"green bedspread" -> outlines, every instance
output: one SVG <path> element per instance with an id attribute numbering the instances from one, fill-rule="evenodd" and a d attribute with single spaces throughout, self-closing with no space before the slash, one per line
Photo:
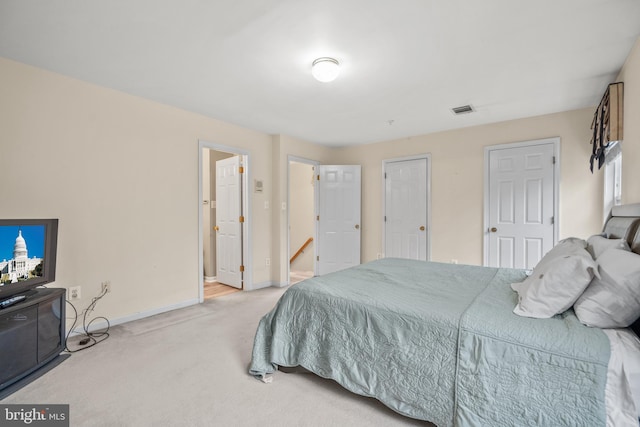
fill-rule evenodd
<path id="1" fill-rule="evenodd" d="M 301 366 L 323 377 L 333 379 L 352 392 L 376 398 L 399 413 L 445 426 L 605 425 L 604 390 L 609 352 L 608 338 L 600 331 L 582 326 L 571 310 L 552 319 L 528 319 L 512 314 L 517 296 L 508 285 L 524 280 L 523 271 L 394 259 L 383 259 L 300 283 L 287 290 L 274 309 L 261 319 L 255 338 L 250 374 L 263 378 L 281 366 Z"/>

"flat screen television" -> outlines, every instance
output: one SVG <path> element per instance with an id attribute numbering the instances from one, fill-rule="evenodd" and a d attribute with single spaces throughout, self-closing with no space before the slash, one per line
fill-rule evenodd
<path id="1" fill-rule="evenodd" d="M 58 223 L 58 219 L 0 219 L 0 301 L 15 295 L 25 294 L 33 288 L 55 281 Z"/>

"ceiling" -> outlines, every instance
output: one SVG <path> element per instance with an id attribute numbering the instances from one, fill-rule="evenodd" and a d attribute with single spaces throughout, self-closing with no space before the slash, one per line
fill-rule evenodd
<path id="1" fill-rule="evenodd" d="M 529 1 L 497 0 L 179 0 L 0 0 L 0 56 L 263 132 L 286 135 L 334 147 L 388 140 L 458 128 L 587 107 L 596 105 L 609 82 L 613 82 L 640 33 L 640 0 L 545 0 Z M 332 56 L 341 63 L 341 75 L 330 84 L 314 81 L 309 69 L 314 58 Z M 456 117 L 450 109 L 470 103 L 476 111 Z"/>

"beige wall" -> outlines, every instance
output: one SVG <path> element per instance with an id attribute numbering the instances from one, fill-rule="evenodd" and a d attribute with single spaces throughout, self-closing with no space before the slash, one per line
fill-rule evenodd
<path id="1" fill-rule="evenodd" d="M 0 170 L 1 193 L 0 217 L 55 217 L 60 219 L 56 287 L 82 286 L 82 298 L 77 305 L 81 310 L 99 293 L 101 281 L 111 280 L 112 292 L 99 303 L 96 313 L 114 319 L 197 300 L 199 287 L 198 276 L 198 210 L 198 140 L 237 147 L 249 151 L 253 177 L 265 179 L 268 189 L 271 176 L 271 137 L 216 120 L 0 58 L 0 132 L 2 163 Z M 263 210 L 263 199 L 272 197 L 270 192 L 259 195 L 251 194 L 254 212 L 252 256 L 256 260 L 269 257 L 271 249 L 271 212 Z M 271 282 L 271 272 L 261 263 L 254 263 L 253 283 Z"/>
<path id="2" fill-rule="evenodd" d="M 309 164 L 291 162 L 289 168 L 289 180 L 290 184 L 289 199 L 290 248 L 290 257 L 292 257 L 296 252 L 310 237 L 313 238 L 315 233 L 314 200 L 314 183 L 313 179 L 314 173 L 313 166 Z M 296 259 L 291 265 L 291 270 L 302 271 L 314 271 L 314 248 L 315 242 L 311 242 L 306 248 Z"/>
<path id="3" fill-rule="evenodd" d="M 213 231 L 212 229 L 215 216 L 215 212 L 211 195 L 211 167 L 210 150 L 203 148 L 202 157 L 202 197 L 203 203 L 202 210 L 203 258 L 204 281 L 212 281 L 215 276 L 215 263 L 213 259 L 215 256 L 215 247 Z"/>
<path id="4" fill-rule="evenodd" d="M 483 260 L 483 199 L 484 147 L 494 145 L 559 136 L 561 140 L 560 205 L 560 237 L 575 236 L 587 237 L 601 229 L 602 183 L 601 177 L 591 175 L 588 168 L 590 152 L 590 126 L 593 108 L 579 110 L 413 137 L 400 140 L 341 149 L 335 158 L 346 164 L 354 163 L 363 165 L 362 232 L 363 262 L 375 259 L 378 252 L 382 252 L 382 160 L 399 157 L 430 153 L 432 166 L 431 175 L 432 219 L 431 260 L 447 263 L 456 258 L 461 263 L 481 265 Z"/>
<path id="5" fill-rule="evenodd" d="M 624 121 L 622 173 L 623 178 L 622 187 L 622 203 L 640 203 L 640 169 L 638 165 L 640 161 L 640 37 L 632 49 L 616 81 L 624 81 Z"/>
<path id="6" fill-rule="evenodd" d="M 381 249 L 381 160 L 430 152 L 432 163 L 432 260 L 446 262 L 456 258 L 462 263 L 478 264 L 482 263 L 483 169 L 484 146 L 557 136 L 561 137 L 560 237 L 590 235 L 601 226 L 602 176 L 588 173 L 590 122 L 595 107 L 586 109 L 426 135 L 351 148 L 333 149 L 283 135 L 272 136 L 0 58 L 0 133 L 3 164 L 0 170 L 1 190 L 0 217 L 55 217 L 61 219 L 56 287 L 82 286 L 81 310 L 100 292 L 100 281 L 111 280 L 113 292 L 99 303 L 98 314 L 119 318 L 195 301 L 198 296 L 198 193 L 198 140 L 249 151 L 251 178 L 264 180 L 264 193 L 251 193 L 253 285 L 287 284 L 287 218 L 281 204 L 287 202 L 287 166 L 289 155 L 329 164 L 362 164 L 363 170 L 362 261 L 373 260 Z M 640 122 L 630 119 L 640 115 L 640 48 L 637 43 L 619 77 L 625 82 L 625 126 L 623 192 L 625 202 L 639 201 L 640 170 L 632 166 L 640 159 Z M 265 258 L 271 258 L 271 266 L 266 266 Z"/>

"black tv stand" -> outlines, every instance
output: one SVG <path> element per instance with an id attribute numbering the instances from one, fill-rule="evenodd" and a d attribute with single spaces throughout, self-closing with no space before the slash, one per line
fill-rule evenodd
<path id="1" fill-rule="evenodd" d="M 0 368 L 0 391 L 29 375 L 58 356 L 64 350 L 65 342 L 65 289 L 59 288 L 39 288 L 28 292 L 28 297 L 10 305 L 0 311 Z"/>

